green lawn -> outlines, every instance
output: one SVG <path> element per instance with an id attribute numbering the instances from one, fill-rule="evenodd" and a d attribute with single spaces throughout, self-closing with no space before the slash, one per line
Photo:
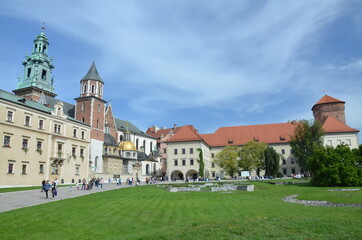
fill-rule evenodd
<path id="1" fill-rule="evenodd" d="M 206 192 L 170 193 L 161 188 L 154 185 L 120 189 L 98 193 L 72 199 L 68 199 L 2 213 L 0 213 L 0 239 L 7 239 L 165 239 L 304 239 L 362 239 L 362 208 L 306 207 L 302 205 L 282 202 L 282 197 L 293 194 L 300 194 L 299 199 L 327 200 L 333 202 L 362 203 L 362 190 L 354 192 L 327 192 L 328 188 L 320 188 L 312 187 L 308 184 L 288 185 L 275 185 L 255 182 L 255 192 L 244 192 L 240 191 L 232 193 Z"/>

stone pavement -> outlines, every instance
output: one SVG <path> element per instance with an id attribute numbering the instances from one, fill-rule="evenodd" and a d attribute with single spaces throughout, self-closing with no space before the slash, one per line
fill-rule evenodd
<path id="1" fill-rule="evenodd" d="M 48 192 L 49 197 L 47 200 L 45 196 L 45 192 L 41 192 L 41 187 L 37 190 L 33 190 L 21 191 L 5 193 L 0 193 L 0 212 L 3 212 L 12 210 L 31 206 L 50 202 L 54 201 L 86 195 L 99 192 L 128 187 L 123 181 L 120 187 L 115 183 L 104 183 L 102 189 L 99 187 L 97 190 L 94 186 L 92 190 L 77 190 L 75 186 L 69 187 L 58 187 L 58 195 L 54 198 L 51 197 L 51 191 Z M 141 187 L 146 184 L 141 182 Z M 164 184 L 169 182 L 159 182 Z"/>

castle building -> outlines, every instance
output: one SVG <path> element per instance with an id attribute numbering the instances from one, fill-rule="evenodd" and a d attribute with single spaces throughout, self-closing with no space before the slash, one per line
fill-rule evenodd
<path id="1" fill-rule="evenodd" d="M 0 162 L 0 185 L 39 185 L 44 178 L 52 180 L 56 178 L 62 183 L 71 183 L 80 182 L 83 178 L 88 179 L 95 177 L 101 177 L 105 179 L 133 177 L 143 179 L 161 175 L 158 153 L 155 149 L 157 143 L 155 138 L 143 132 L 130 122 L 114 117 L 112 107 L 103 99 L 104 83 L 98 72 L 94 61 L 86 74 L 80 81 L 80 95 L 75 100 L 75 104 L 70 103 L 57 99 L 54 90 L 54 80 L 51 76 L 54 65 L 48 56 L 49 42 L 43 27 L 41 32 L 34 41 L 32 54 L 25 57 L 23 77 L 19 78 L 14 94 L 0 90 L 0 113 L 3 117 L 0 121 L 0 130 L 3 140 L 3 145 L 0 154 L 3 157 Z"/>
<path id="2" fill-rule="evenodd" d="M 0 89 L 0 131 L 3 141 L 1 148 L 0 173 L 0 185 L 39 185 L 43 179 L 53 180 L 57 179 L 62 183 L 72 183 L 79 182 L 84 178 L 88 178 L 89 172 L 88 162 L 90 149 L 90 126 L 72 117 L 72 106 L 55 98 L 55 96 L 51 72 L 54 66 L 47 55 L 49 44 L 43 28 L 41 33 L 35 38 L 32 54 L 25 57 L 24 66 L 24 76 L 18 80 L 17 88 L 13 91 L 15 95 Z"/>
<path id="3" fill-rule="evenodd" d="M 281 156 L 280 165 L 280 172 L 286 176 L 306 172 L 297 165 L 296 159 L 293 155 L 289 142 L 297 125 L 296 121 L 285 123 L 224 127 L 221 127 L 211 134 L 198 134 L 197 130 L 191 125 L 166 129 L 164 128 L 159 129 L 155 126 L 150 127 L 147 131 L 148 134 L 157 138 L 159 151 L 161 152 L 161 160 L 166 161 L 163 165 L 164 173 L 172 179 L 180 179 L 197 178 L 199 175 L 199 168 L 198 155 L 194 149 L 202 149 L 203 157 L 205 165 L 205 177 L 210 178 L 221 177 L 225 176 L 224 170 L 216 165 L 213 161 L 216 155 L 226 146 L 235 145 L 241 147 L 250 141 L 262 142 L 274 148 Z M 312 109 L 315 120 L 321 122 L 324 133 L 323 141 L 325 145 L 336 146 L 342 144 L 346 144 L 352 148 L 358 148 L 358 135 L 359 130 L 352 128 L 346 125 L 345 111 L 345 102 L 326 95 L 325 95 L 314 105 Z M 253 171 L 250 175 L 255 176 L 257 172 Z"/>

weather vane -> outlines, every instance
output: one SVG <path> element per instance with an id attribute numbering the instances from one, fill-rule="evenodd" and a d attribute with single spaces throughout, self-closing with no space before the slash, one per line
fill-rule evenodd
<path id="1" fill-rule="evenodd" d="M 323 89 L 324 94 L 326 95 L 326 91 L 327 93 L 326 89 Z"/>
<path id="2" fill-rule="evenodd" d="M 43 22 L 42 25 L 42 32 L 44 32 L 45 28 L 45 22 Z"/>

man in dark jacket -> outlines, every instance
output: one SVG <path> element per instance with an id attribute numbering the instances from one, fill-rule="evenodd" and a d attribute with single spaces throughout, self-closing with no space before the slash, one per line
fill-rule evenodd
<path id="1" fill-rule="evenodd" d="M 48 198 L 48 192 L 51 186 L 49 180 L 47 180 L 44 186 L 44 190 L 46 194 L 46 198 Z"/>

